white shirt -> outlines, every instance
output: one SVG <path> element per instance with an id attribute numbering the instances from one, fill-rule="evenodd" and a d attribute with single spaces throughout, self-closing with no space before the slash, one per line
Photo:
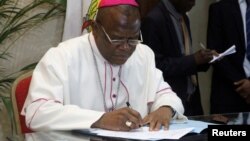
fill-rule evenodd
<path id="1" fill-rule="evenodd" d="M 238 0 L 241 12 L 243 23 L 244 27 L 245 43 L 245 44 L 247 48 L 247 43 L 246 28 L 246 20 L 245 18 L 247 6 L 246 0 Z M 245 53 L 245 58 L 244 60 L 243 67 L 245 71 L 246 76 L 249 77 L 250 77 L 250 63 L 248 59 L 247 60 L 246 55 Z"/>
<path id="2" fill-rule="evenodd" d="M 177 118 L 182 119 L 187 118 L 182 115 L 184 111 L 181 101 L 173 91 L 169 85 L 163 81 L 162 72 L 155 67 L 154 55 L 151 49 L 145 45 L 139 44 L 134 52 L 124 65 L 121 66 L 120 84 L 119 83 L 119 70 L 120 66 L 114 66 L 108 63 L 101 55 L 95 43 L 92 33 L 69 40 L 60 44 L 57 48 L 53 48 L 48 51 L 38 64 L 33 74 L 28 96 L 25 103 L 22 113 L 26 115 L 26 122 L 27 126 L 34 130 L 67 130 L 88 128 L 104 114 L 105 110 L 105 102 L 108 110 L 113 108 L 118 109 L 126 106 L 126 102 L 129 101 L 132 108 L 138 111 L 142 117 L 164 105 L 168 105 L 174 108 L 177 112 Z M 96 67 L 93 52 L 95 56 L 98 68 Z M 97 71 L 99 72 L 101 83 L 100 82 Z M 116 88 L 120 85 L 118 93 Z M 102 84 L 102 89 L 99 85 Z"/>

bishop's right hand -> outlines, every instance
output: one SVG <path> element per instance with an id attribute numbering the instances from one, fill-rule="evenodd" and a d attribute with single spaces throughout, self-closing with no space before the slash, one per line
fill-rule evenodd
<path id="1" fill-rule="evenodd" d="M 103 116 L 94 123 L 92 124 L 91 128 L 98 128 L 110 130 L 117 131 L 128 131 L 132 129 L 137 129 L 137 128 L 141 127 L 142 123 L 143 123 L 142 120 L 141 115 L 136 111 L 130 108 L 126 107 L 127 108 L 123 108 L 115 110 L 111 112 L 106 112 L 108 113 L 103 114 Z"/>

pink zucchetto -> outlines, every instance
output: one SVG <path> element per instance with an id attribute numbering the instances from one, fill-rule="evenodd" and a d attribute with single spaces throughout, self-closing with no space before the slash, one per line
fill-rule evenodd
<path id="1" fill-rule="evenodd" d="M 101 0 L 99 4 L 98 8 L 107 7 L 121 5 L 131 5 L 137 7 L 139 6 L 137 2 L 134 0 Z"/>

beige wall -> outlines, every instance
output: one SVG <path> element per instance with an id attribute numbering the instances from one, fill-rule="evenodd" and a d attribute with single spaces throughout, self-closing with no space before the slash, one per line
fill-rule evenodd
<path id="1" fill-rule="evenodd" d="M 206 32 L 207 28 L 208 12 L 209 4 L 217 0 L 196 0 L 196 4 L 195 6 L 189 13 L 190 20 L 192 33 L 193 42 L 194 50 L 198 50 L 201 48 L 199 44 L 200 42 L 206 45 Z M 210 97 L 211 79 L 211 73 L 212 71 L 211 66 L 210 68 L 207 72 L 203 72 L 199 73 L 199 78 L 202 103 L 205 114 L 209 114 L 210 101 Z"/>
<path id="2" fill-rule="evenodd" d="M 39 61 L 44 54 L 50 47 L 55 46 L 61 41 L 61 38 L 63 29 L 64 21 L 64 17 L 59 17 L 61 18 L 54 19 L 45 23 L 38 27 L 32 29 L 32 30 L 25 32 L 27 33 L 20 38 L 20 39 L 15 42 L 9 51 L 11 57 L 10 57 L 6 60 L 0 59 L 0 67 L 1 67 L 5 68 L 4 72 L 0 74 L 7 75 L 16 72 L 25 66 L 35 62 Z M 1 141 L 5 140 L 3 135 L 9 135 L 11 132 L 11 128 L 8 128 L 11 126 L 9 117 L 7 115 L 7 111 L 4 106 L 2 101 L 0 99 L 0 141 Z M 14 43 L 11 41 L 4 42 L 6 43 L 0 45 L 0 49 L 4 49 L 4 48 L 8 47 L 8 45 Z M 30 0 L 20 0 L 20 4 L 22 5 L 26 5 Z M 42 7 L 41 9 L 37 9 L 39 10 L 43 10 Z"/>
<path id="3" fill-rule="evenodd" d="M 62 16 L 60 17 L 49 21 L 44 24 L 38 26 L 27 32 L 18 40 L 12 45 L 10 50 L 8 51 L 12 57 L 8 58 L 8 61 L 1 59 L 0 60 L 1 67 L 5 67 L 4 75 L 7 75 L 11 73 L 15 72 L 19 70 L 25 66 L 38 61 L 50 47 L 55 46 L 61 41 L 63 29 L 64 21 L 64 17 Z M 7 42 L 6 42 L 0 46 L 0 49 L 10 46 L 8 45 L 13 43 L 12 39 L 11 41 Z M 20 0 L 20 5 L 25 5 L 32 0 Z M 40 9 L 36 9 L 38 12 L 43 11 L 45 7 L 41 7 Z"/>

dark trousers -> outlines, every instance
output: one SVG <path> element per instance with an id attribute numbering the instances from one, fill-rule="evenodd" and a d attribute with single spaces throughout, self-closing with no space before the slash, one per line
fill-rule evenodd
<path id="1" fill-rule="evenodd" d="M 200 95 L 199 90 L 196 90 L 189 98 L 184 101 L 183 99 L 183 103 L 185 110 L 184 115 L 188 116 L 203 115 L 204 113 L 203 114 L 203 109 L 202 107 Z"/>

